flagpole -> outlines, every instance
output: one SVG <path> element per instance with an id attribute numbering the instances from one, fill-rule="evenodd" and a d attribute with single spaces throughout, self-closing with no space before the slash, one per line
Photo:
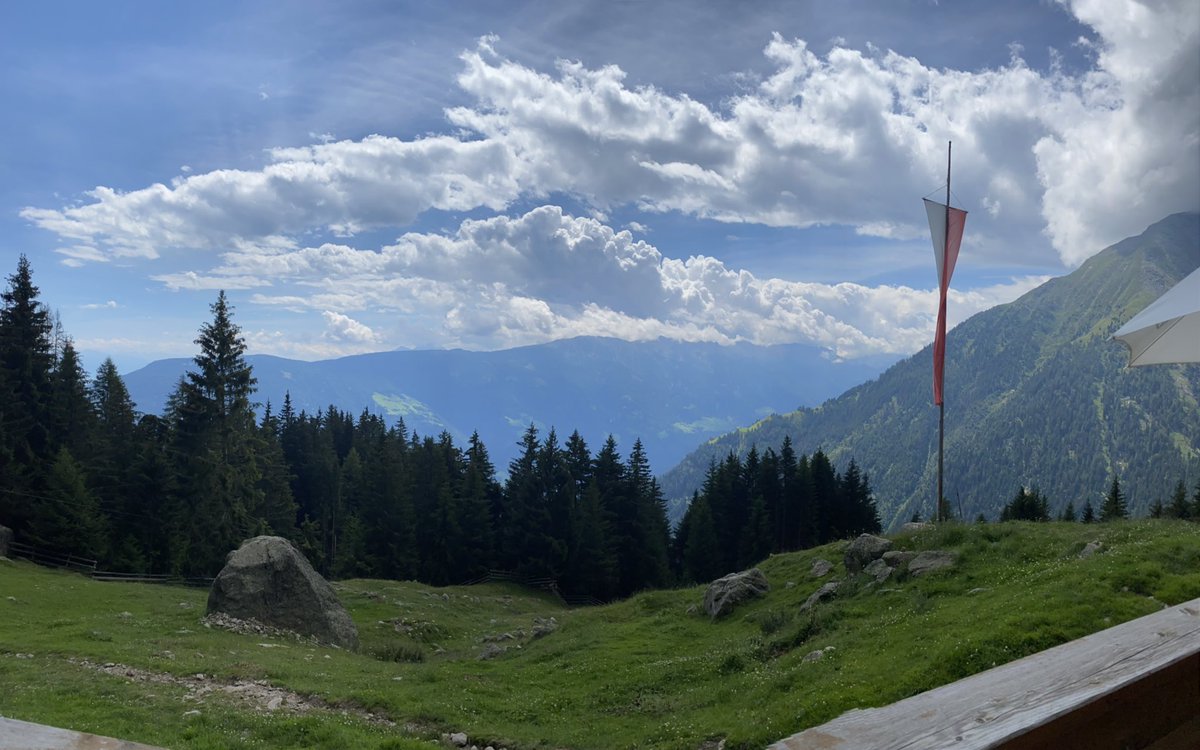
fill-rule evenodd
<path id="1" fill-rule="evenodd" d="M 942 397 L 939 404 L 939 443 L 937 496 L 935 500 L 935 522 L 942 522 L 943 475 L 944 453 L 944 384 L 942 390 Z M 945 241 L 942 248 L 942 263 L 943 275 L 947 270 L 947 263 L 946 252 L 950 236 L 950 188 L 952 141 L 948 141 L 947 174 L 947 185 L 945 209 L 945 224 L 944 233 Z M 939 293 L 944 295 L 946 291 L 940 289 Z M 944 283 L 940 278 L 939 285 Z"/>

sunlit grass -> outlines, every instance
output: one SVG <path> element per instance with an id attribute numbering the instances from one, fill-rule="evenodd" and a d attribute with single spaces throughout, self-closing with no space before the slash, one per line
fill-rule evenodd
<path id="1" fill-rule="evenodd" d="M 363 649 L 353 654 L 289 639 L 237 635 L 201 625 L 206 592 L 189 588 L 103 583 L 18 562 L 0 562 L 0 714 L 180 748 L 255 747 L 426 748 L 444 732 L 465 731 L 476 744 L 516 748 L 697 748 L 704 740 L 725 737 L 729 748 L 760 746 L 858 707 L 880 705 L 1200 595 L 1200 527 L 1185 522 L 1141 521 L 1108 525 L 1010 523 L 945 527 L 895 539 L 901 549 L 956 549 L 961 560 L 954 570 L 876 584 L 853 580 L 810 614 L 797 609 L 824 580 L 842 576 L 842 543 L 767 559 L 761 565 L 772 585 L 771 593 L 715 623 L 693 609 L 702 600 L 703 587 L 650 592 L 604 607 L 569 610 L 551 597 L 504 584 L 436 589 L 418 583 L 356 580 L 337 585 L 359 629 Z M 130 681 L 80 664 L 111 662 L 182 679 L 200 672 L 219 681 L 260 680 L 324 702 L 329 708 L 302 715 L 256 708 L 225 695 L 197 700 L 178 684 Z M 834 572 L 819 582 L 807 574 L 814 560 L 822 557 L 836 563 Z M 555 617 L 558 628 L 533 640 L 535 618 Z M 1105 552 L 1083 560 L 1077 554 L 1092 539 L 1103 541 Z M 480 661 L 484 638 L 508 649 L 494 658 Z M 820 661 L 804 662 L 805 654 L 827 649 Z"/>

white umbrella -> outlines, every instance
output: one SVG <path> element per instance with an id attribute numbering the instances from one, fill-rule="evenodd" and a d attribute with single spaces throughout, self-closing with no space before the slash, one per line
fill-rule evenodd
<path id="1" fill-rule="evenodd" d="M 1129 366 L 1157 364 L 1200 362 L 1200 268 L 1198 268 L 1131 319 L 1114 334 L 1113 338 L 1125 344 L 1130 352 Z"/>

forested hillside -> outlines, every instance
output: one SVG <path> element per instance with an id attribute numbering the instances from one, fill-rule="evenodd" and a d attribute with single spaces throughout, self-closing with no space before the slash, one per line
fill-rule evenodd
<path id="1" fill-rule="evenodd" d="M 1019 487 L 1039 486 L 1056 516 L 1071 502 L 1077 510 L 1089 502 L 1098 506 L 1114 475 L 1119 477 L 1135 514 L 1145 514 L 1157 500 L 1167 502 L 1179 479 L 1192 486 L 1200 477 L 1200 366 L 1173 366 L 1127 369 L 1125 349 L 1109 337 L 1126 320 L 1200 264 L 1200 214 L 1176 214 L 1094 256 L 1072 274 L 1052 280 L 1011 303 L 980 313 L 953 329 L 948 338 L 946 376 L 946 496 L 953 511 L 971 520 L 981 513 L 993 520 Z M 932 404 L 929 346 L 876 379 L 818 407 L 774 416 L 707 443 L 662 477 L 664 490 L 681 515 L 685 502 L 702 483 L 708 466 L 732 452 L 744 456 L 755 445 L 760 452 L 789 438 L 799 452 L 823 449 L 837 466 L 854 459 L 873 484 L 885 528 L 919 513 L 927 517 L 933 508 L 937 450 L 937 410 Z"/>

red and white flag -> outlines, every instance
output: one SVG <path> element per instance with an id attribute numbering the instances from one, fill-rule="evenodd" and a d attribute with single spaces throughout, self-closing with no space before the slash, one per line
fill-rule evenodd
<path id="1" fill-rule="evenodd" d="M 967 212 L 939 202 L 924 199 L 929 221 L 939 280 L 939 306 L 933 353 L 934 377 L 933 381 L 934 405 L 943 404 L 943 380 L 945 352 L 947 294 L 962 240 Z"/>

